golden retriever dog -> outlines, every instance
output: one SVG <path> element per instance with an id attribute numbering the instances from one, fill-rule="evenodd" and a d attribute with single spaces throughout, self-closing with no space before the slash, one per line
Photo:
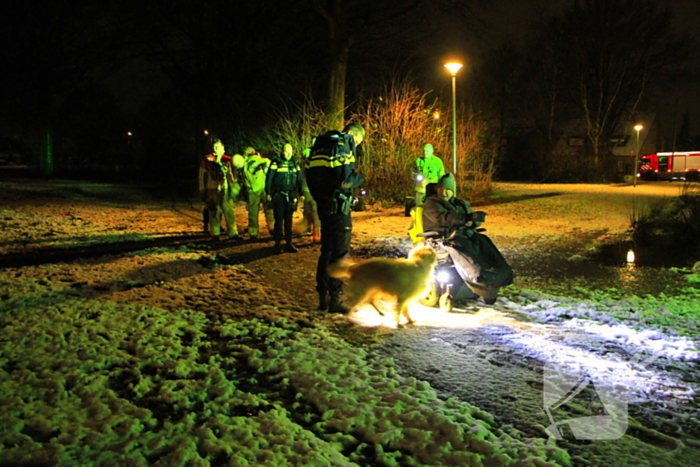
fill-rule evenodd
<path id="1" fill-rule="evenodd" d="M 407 259 L 374 258 L 358 261 L 346 258 L 329 266 L 329 274 L 334 277 L 347 279 L 346 289 L 349 303 L 353 310 L 368 302 L 383 316 L 384 314 L 377 305 L 377 299 L 384 297 L 393 297 L 397 300 L 396 318 L 398 327 L 401 314 L 405 317 L 409 323 L 413 323 L 408 312 L 408 305 L 410 301 L 418 297 L 425 291 L 427 284 L 437 260 L 436 251 L 429 247 L 422 246 L 412 249 Z"/>

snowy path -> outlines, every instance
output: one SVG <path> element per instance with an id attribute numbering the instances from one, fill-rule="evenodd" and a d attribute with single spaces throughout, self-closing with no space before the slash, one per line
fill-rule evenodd
<path id="1" fill-rule="evenodd" d="M 581 317 L 595 316 L 596 304 L 589 302 L 558 303 L 550 300 L 543 300 L 527 305 L 521 305 L 502 299 L 498 307 L 480 307 L 463 312 L 446 313 L 436 309 L 414 305 L 410 312 L 417 324 L 397 331 L 375 349 L 376 356 L 393 358 L 402 374 L 427 381 L 444 397 L 456 397 L 483 408 L 498 417 L 500 423 L 513 425 L 529 434 L 541 433 L 554 422 L 560 422 L 561 434 L 549 430 L 548 434 L 573 440 L 572 427 L 566 420 L 595 415 L 620 415 L 617 428 L 619 434 L 635 437 L 642 442 L 670 452 L 685 444 L 696 445 L 700 432 L 697 423 L 700 416 L 697 403 L 700 380 L 697 364 L 700 360 L 697 343 L 686 338 L 667 336 L 653 330 L 636 331 L 620 323 L 605 323 Z M 360 325 L 380 325 L 375 311 L 362 309 L 353 319 Z M 559 407 L 554 403 L 578 382 L 583 382 L 583 389 Z M 639 423 L 653 430 L 639 429 Z"/>

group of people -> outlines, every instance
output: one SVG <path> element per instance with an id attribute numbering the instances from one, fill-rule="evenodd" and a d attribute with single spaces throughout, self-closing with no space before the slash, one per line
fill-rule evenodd
<path id="1" fill-rule="evenodd" d="M 221 139 L 214 139 L 211 154 L 204 156 L 199 169 L 199 188 L 200 196 L 205 205 L 203 213 L 204 230 L 216 240 L 221 238 L 221 217 L 225 219 L 225 234 L 228 240 L 237 241 L 242 240 L 237 229 L 234 207 L 239 198 L 244 198 L 248 215 L 248 233 L 250 241 L 257 241 L 260 235 L 259 216 L 262 208 L 269 233 L 275 238 L 275 253 L 298 251 L 292 242 L 292 218 L 299 202 L 304 202 L 305 219 L 310 219 L 309 228 L 318 236 L 318 223 L 313 200 L 305 201 L 306 186 L 301 166 L 295 157 L 292 144 L 285 144 L 281 154 L 271 159 L 264 158 L 252 147 L 247 147 L 241 155 L 230 156 L 225 154 L 225 147 Z M 281 245 L 283 238 L 286 242 L 285 248 Z"/>
<path id="2" fill-rule="evenodd" d="M 301 165 L 294 156 L 293 146 L 285 144 L 282 153 L 271 160 L 263 158 L 252 148 L 247 148 L 242 156 L 227 156 L 220 140 L 214 140 L 213 153 L 205 156 L 200 168 L 200 190 L 208 214 L 207 229 L 212 236 L 219 238 L 222 213 L 226 220 L 226 233 L 229 238 L 238 238 L 232 205 L 245 187 L 246 192 L 250 239 L 257 239 L 259 208 L 263 205 L 270 230 L 275 239 L 275 253 L 298 251 L 292 242 L 292 217 L 299 202 L 304 205 L 305 220 L 317 241 L 319 223 L 321 248 L 316 271 L 316 288 L 319 298 L 318 310 L 347 314 L 349 307 L 342 299 L 343 285 L 342 280 L 329 276 L 328 267 L 349 254 L 352 228 L 353 190 L 364 183 L 364 178 L 357 170 L 357 150 L 365 138 L 365 128 L 357 123 L 350 123 L 341 131 L 329 131 L 315 138 L 313 145 L 304 155 Z M 462 274 L 467 286 L 475 296 L 481 296 L 486 303 L 493 303 L 500 287 L 512 283 L 513 272 L 490 240 L 476 229 L 485 221 L 482 214 L 473 212 L 469 203 L 456 197 L 456 183 L 453 174 L 445 173 L 442 161 L 435 156 L 432 144 L 426 144 L 415 164 L 416 182 L 416 205 L 422 207 L 423 230 L 457 231 L 454 263 L 459 267 L 459 256 L 469 257 L 465 264 L 479 266 Z M 243 186 L 235 174 L 243 172 Z"/>

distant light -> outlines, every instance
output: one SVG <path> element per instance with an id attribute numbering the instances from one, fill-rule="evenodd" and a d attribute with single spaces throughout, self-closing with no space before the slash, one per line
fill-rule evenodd
<path id="1" fill-rule="evenodd" d="M 127 132 L 127 136 L 132 136 L 132 132 L 128 131 L 130 132 Z"/>
<path id="2" fill-rule="evenodd" d="M 635 261 L 635 254 L 633 250 L 628 250 L 627 254 L 626 259 L 628 263 L 634 263 Z"/>
<path id="3" fill-rule="evenodd" d="M 208 130 L 204 130 L 204 135 L 208 135 L 209 134 Z"/>
<path id="4" fill-rule="evenodd" d="M 437 119 L 441 118 L 440 117 L 440 113 L 436 111 L 434 114 L 434 118 Z"/>
<path id="5" fill-rule="evenodd" d="M 463 65 L 459 63 L 455 62 L 451 62 L 444 65 L 451 73 L 452 75 L 456 75 L 457 72 L 461 69 Z"/>
<path id="6" fill-rule="evenodd" d="M 639 132 L 640 131 L 643 129 L 643 125 L 639 124 L 638 124 L 634 126 L 634 129 Z"/>

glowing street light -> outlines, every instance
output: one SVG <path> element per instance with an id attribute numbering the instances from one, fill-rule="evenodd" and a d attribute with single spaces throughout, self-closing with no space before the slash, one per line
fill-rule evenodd
<path id="1" fill-rule="evenodd" d="M 636 149 L 634 169 L 633 178 L 633 186 L 636 187 L 637 175 L 638 170 L 639 154 L 640 149 L 639 144 L 640 131 L 643 129 L 643 125 L 638 124 L 633 127 L 636 131 Z"/>
<path id="2" fill-rule="evenodd" d="M 457 142 L 456 109 L 456 76 L 457 72 L 461 69 L 463 65 L 455 62 L 451 62 L 444 65 L 450 72 L 452 77 L 452 99 L 453 121 L 453 173 L 456 177 L 457 169 Z"/>

